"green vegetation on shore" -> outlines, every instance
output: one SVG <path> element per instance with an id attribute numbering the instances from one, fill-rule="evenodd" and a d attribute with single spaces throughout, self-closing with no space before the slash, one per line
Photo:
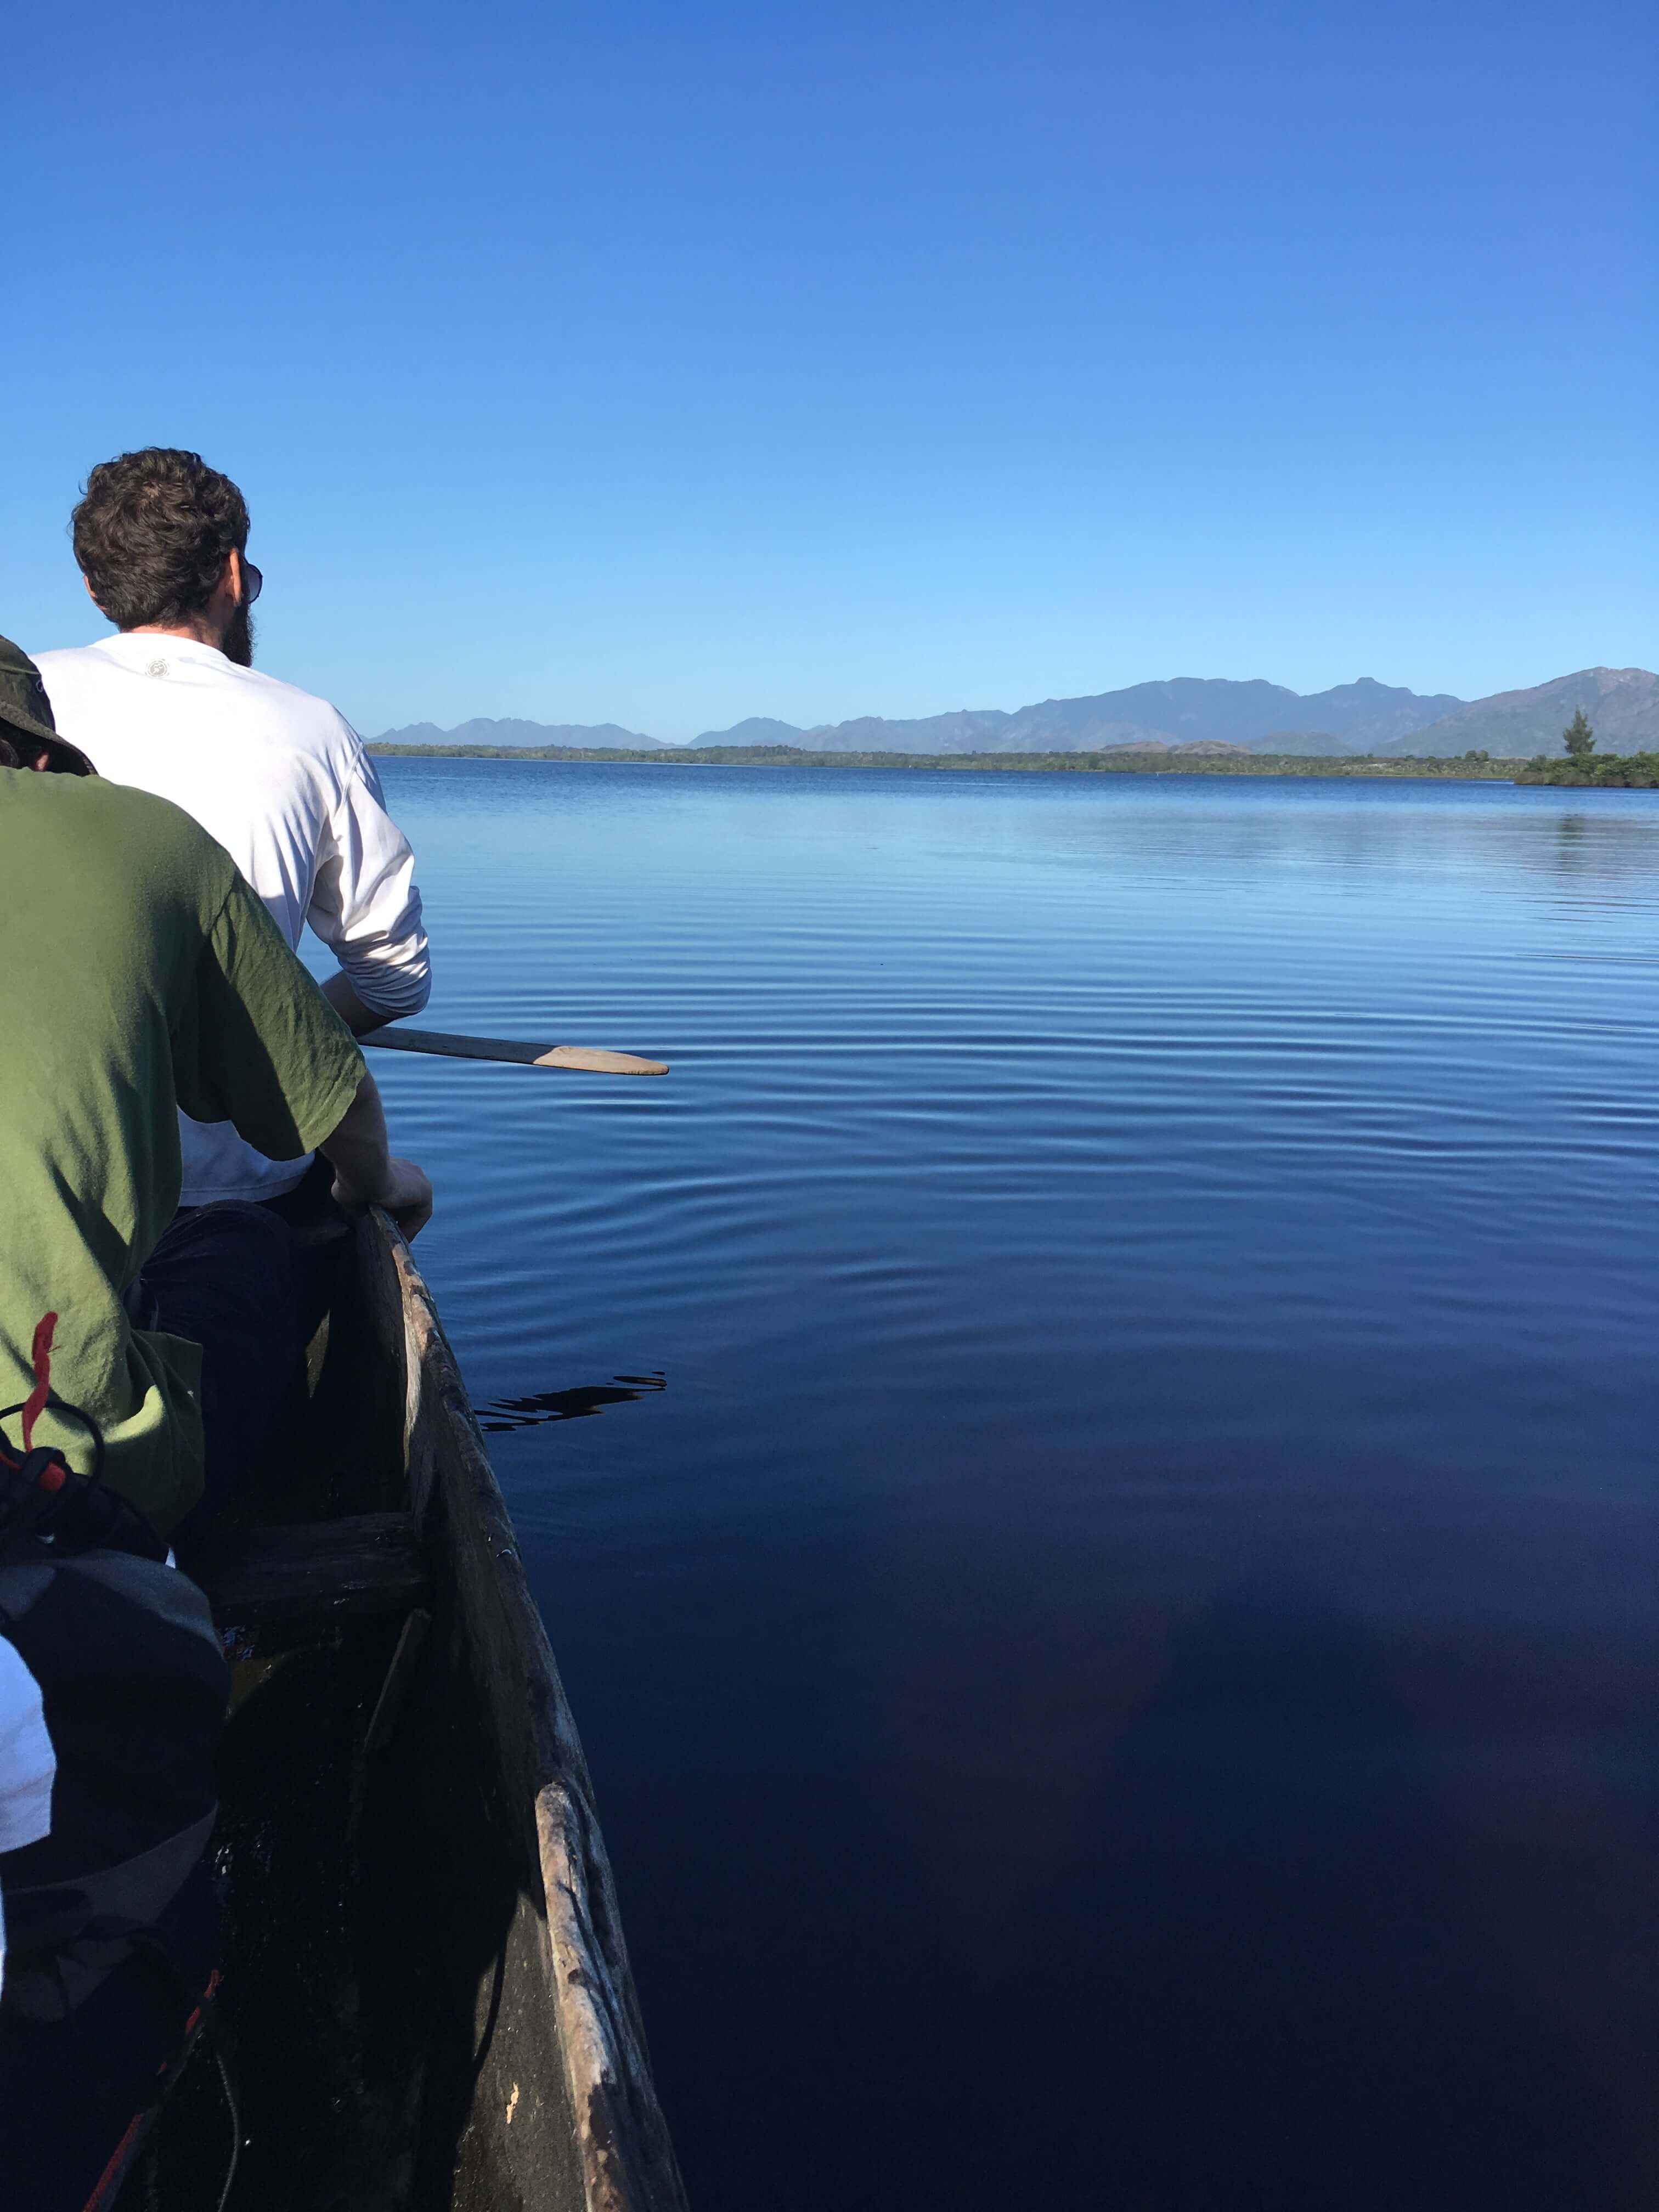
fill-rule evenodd
<path id="1" fill-rule="evenodd" d="M 1589 760 L 1565 758 L 1557 760 L 1541 755 L 1517 769 L 1514 780 L 1521 784 L 1542 784 L 1586 788 L 1659 788 L 1659 751 L 1647 751 L 1626 756 L 1608 755 Z"/>
<path id="2" fill-rule="evenodd" d="M 615 763 L 690 767 L 716 765 L 1046 772 L 1508 781 L 1550 779 L 1521 775 L 1522 763 L 1482 756 L 1372 758 L 1244 753 L 1102 752 L 907 754 L 885 751 L 815 751 L 788 746 L 709 746 L 636 750 L 621 748 L 521 747 L 376 743 L 366 749 L 376 756 Z"/>
<path id="3" fill-rule="evenodd" d="M 1562 735 L 1564 753 L 1559 759 L 1539 754 L 1516 776 L 1518 782 L 1579 787 L 1627 788 L 1659 787 L 1659 752 L 1644 751 L 1626 756 L 1609 755 L 1595 757 L 1595 732 L 1580 705 Z"/>

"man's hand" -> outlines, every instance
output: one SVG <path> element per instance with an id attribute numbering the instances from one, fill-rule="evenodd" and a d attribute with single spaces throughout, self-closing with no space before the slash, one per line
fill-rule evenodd
<path id="1" fill-rule="evenodd" d="M 382 1106 L 373 1077 L 365 1072 L 356 1097 L 335 1130 L 317 1146 L 335 1169 L 334 1196 L 343 1206 L 360 1208 L 379 1204 L 390 1213 L 404 1236 L 412 1239 L 431 1218 L 434 1197 L 427 1176 L 415 1163 L 390 1155 Z"/>
<path id="2" fill-rule="evenodd" d="M 378 1204 L 391 1215 L 404 1236 L 412 1241 L 432 1217 L 434 1200 L 429 1180 L 416 1163 L 394 1156 L 388 1156 L 386 1178 L 380 1188 L 362 1188 L 337 1170 L 332 1195 L 343 1206 L 354 1209 Z"/>

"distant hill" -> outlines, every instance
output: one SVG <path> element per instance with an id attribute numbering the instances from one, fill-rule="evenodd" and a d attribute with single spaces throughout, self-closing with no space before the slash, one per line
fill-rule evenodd
<path id="1" fill-rule="evenodd" d="M 1158 738 L 1148 738 L 1125 744 L 1117 744 L 1092 749 L 1100 755 L 1158 755 L 1174 757 L 1200 756 L 1204 757 L 1249 758 L 1249 749 L 1212 739 L 1200 739 L 1171 744 Z"/>
<path id="2" fill-rule="evenodd" d="M 696 744 L 721 744 L 742 746 L 794 745 L 803 733 L 795 726 L 773 718 L 750 717 L 735 725 L 728 731 L 722 732 L 705 732 L 692 741 Z"/>
<path id="3" fill-rule="evenodd" d="M 1595 729 L 1597 753 L 1627 753 L 1659 748 L 1659 677 L 1645 670 L 1594 667 L 1529 689 L 1497 694 L 1461 708 L 1421 732 L 1410 750 L 1454 755 L 1473 748 L 1521 757 L 1561 752 L 1561 732 L 1580 705 Z"/>
<path id="4" fill-rule="evenodd" d="M 1419 695 L 1367 678 L 1307 696 L 1262 680 L 1176 678 L 1079 698 L 1047 701 L 1012 711 L 967 709 L 912 720 L 869 717 L 804 730 L 775 721 L 738 724 L 733 730 L 705 732 L 693 742 L 700 745 L 751 743 L 798 744 L 819 750 L 885 750 L 944 754 L 992 750 L 1088 750 L 1128 747 L 1163 749 L 1193 743 L 1224 744 L 1251 750 L 1310 750 L 1302 738 L 1317 735 L 1323 750 L 1337 752 L 1390 751 L 1466 702 L 1453 695 Z"/>
<path id="5" fill-rule="evenodd" d="M 447 730 L 428 722 L 386 731 L 374 743 L 426 745 L 453 744 L 514 747 L 568 746 L 577 748 L 612 747 L 642 750 L 655 749 L 662 741 L 609 724 L 597 726 L 542 725 L 523 720 L 478 718 Z"/>
<path id="6" fill-rule="evenodd" d="M 1580 704 L 1596 730 L 1599 752 L 1626 752 L 1659 748 L 1659 678 L 1644 670 L 1597 667 L 1534 687 L 1467 702 L 1451 695 L 1420 695 L 1366 678 L 1309 696 L 1261 680 L 1176 678 L 1075 699 L 1046 701 L 1015 710 L 963 709 L 917 720 L 867 717 L 805 729 L 769 717 L 754 717 L 694 739 L 696 747 L 796 747 L 808 751 L 923 755 L 1237 749 L 1255 753 L 1307 756 L 1454 757 L 1472 750 L 1520 757 L 1559 750 L 1560 732 Z M 477 719 L 445 731 L 428 722 L 385 732 L 380 744 L 684 750 L 617 726 L 543 725 L 525 720 Z"/>
<path id="7" fill-rule="evenodd" d="M 1348 747 L 1330 731 L 1279 730 L 1268 732 L 1251 750 L 1271 755 L 1315 757 L 1342 757 L 1358 749 Z M 1367 752 L 1376 749 L 1364 748 Z"/>

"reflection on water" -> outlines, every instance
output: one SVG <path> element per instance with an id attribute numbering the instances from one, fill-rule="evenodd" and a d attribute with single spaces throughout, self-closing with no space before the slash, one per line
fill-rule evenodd
<path id="1" fill-rule="evenodd" d="M 506 1433 L 547 1422 L 568 1420 L 595 1415 L 608 1406 L 635 1401 L 647 1394 L 666 1389 L 665 1377 L 659 1376 L 617 1376 L 610 1386 L 579 1386 L 524 1395 L 495 1399 L 477 1406 L 480 1425 L 487 1431 Z"/>
<path id="2" fill-rule="evenodd" d="M 383 1077 L 398 1144 L 433 1170 L 439 1209 L 422 1251 L 479 1405 L 592 1765 L 658 2070 L 695 2202 L 727 2212 L 1101 2205 L 1157 2212 L 1649 2212 L 1659 2178 L 1659 1507 L 1653 1456 L 1659 1100 L 1659 795 L 1449 786 L 386 762 L 388 787 L 418 847 L 434 949 L 434 1027 L 577 1037 L 659 1053 L 675 1072 L 654 1085 L 393 1057 Z M 657 1405 L 606 1421 L 583 1417 L 651 1389 Z"/>

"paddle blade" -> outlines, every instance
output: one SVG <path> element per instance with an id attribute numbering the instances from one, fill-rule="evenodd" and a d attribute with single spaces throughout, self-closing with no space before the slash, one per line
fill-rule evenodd
<path id="1" fill-rule="evenodd" d="M 362 1045 L 459 1059 L 485 1060 L 513 1064 L 619 1074 L 661 1076 L 669 1073 L 667 1064 L 633 1054 L 600 1048 L 565 1046 L 545 1047 L 537 1042 L 439 1033 L 392 1024 L 360 1036 Z"/>
<path id="2" fill-rule="evenodd" d="M 571 1046 L 555 1046 L 537 1056 L 534 1066 L 628 1075 L 659 1076 L 669 1073 L 668 1064 L 629 1054 L 601 1048 Z"/>

